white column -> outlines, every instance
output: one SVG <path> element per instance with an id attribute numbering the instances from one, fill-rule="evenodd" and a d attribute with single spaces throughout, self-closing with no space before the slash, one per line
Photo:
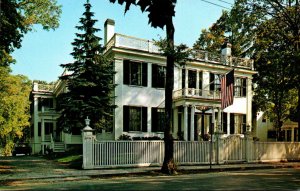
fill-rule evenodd
<path id="1" fill-rule="evenodd" d="M 194 119 L 195 111 L 195 107 L 194 104 L 191 108 L 191 113 L 190 128 L 190 141 L 194 141 Z"/>
<path id="2" fill-rule="evenodd" d="M 37 147 L 36 147 L 39 140 L 38 139 L 38 97 L 34 96 L 34 119 L 33 117 L 34 123 L 34 138 L 33 153 L 37 153 L 38 151 Z"/>
<path id="3" fill-rule="evenodd" d="M 151 107 L 148 107 L 147 110 L 147 133 L 150 133 L 151 131 L 151 122 L 152 116 Z"/>
<path id="4" fill-rule="evenodd" d="M 246 120 L 247 124 L 245 124 L 250 126 L 250 130 L 248 131 L 252 131 L 253 127 L 252 126 L 252 79 L 248 78 L 247 77 L 246 86 L 246 98 L 247 102 L 246 107 L 247 111 L 246 112 Z"/>
<path id="5" fill-rule="evenodd" d="M 178 109 L 176 106 L 173 110 L 173 137 L 178 137 Z"/>
<path id="6" fill-rule="evenodd" d="M 199 90 L 199 71 L 196 71 L 196 89 Z"/>
<path id="7" fill-rule="evenodd" d="M 188 71 L 189 70 L 185 69 L 185 91 L 184 89 L 185 93 L 184 95 L 188 95 Z"/>
<path id="8" fill-rule="evenodd" d="M 184 128 L 183 126 L 184 130 L 184 134 L 183 138 L 184 136 L 184 141 L 187 141 L 188 137 L 188 128 L 187 130 L 188 126 L 188 106 L 186 105 L 184 105 Z"/>
<path id="9" fill-rule="evenodd" d="M 291 142 L 292 142 L 296 141 L 294 139 L 294 128 L 292 128 L 291 131 Z"/>
<path id="10" fill-rule="evenodd" d="M 45 119 L 41 118 L 41 135 L 42 149 L 42 154 L 44 154 L 44 145 L 43 144 L 45 140 L 45 129 L 44 120 Z"/>
<path id="11" fill-rule="evenodd" d="M 227 128 L 226 126 L 227 130 L 227 135 L 230 135 L 230 114 L 231 113 L 227 112 Z"/>
<path id="12" fill-rule="evenodd" d="M 148 80 L 147 85 L 148 87 L 152 87 L 152 64 L 148 63 L 147 65 L 148 69 L 147 68 L 148 74 L 147 72 Z"/>

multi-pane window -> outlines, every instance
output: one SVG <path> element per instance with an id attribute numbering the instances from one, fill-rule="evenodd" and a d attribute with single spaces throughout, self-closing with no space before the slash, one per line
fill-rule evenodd
<path id="1" fill-rule="evenodd" d="M 234 90 L 235 88 L 234 95 L 237 97 L 245 97 L 246 95 L 246 78 L 242 78 L 236 77 L 235 79 Z"/>
<path id="2" fill-rule="evenodd" d="M 198 81 L 199 85 L 199 89 L 202 89 L 203 87 L 202 82 L 203 84 L 203 73 L 201 70 L 199 73 L 199 83 Z"/>
<path id="3" fill-rule="evenodd" d="M 242 134 L 246 132 L 246 115 L 244 114 L 230 114 L 230 134 Z"/>
<path id="4" fill-rule="evenodd" d="M 124 60 L 124 75 L 123 73 L 124 79 L 124 84 L 131 85 L 143 86 L 147 86 L 147 63 L 139 62 L 128 60 Z"/>
<path id="5" fill-rule="evenodd" d="M 210 90 L 212 91 L 216 91 L 214 90 L 219 91 L 221 90 L 221 76 L 220 74 L 210 73 Z"/>
<path id="6" fill-rule="evenodd" d="M 188 70 L 188 88 L 196 88 L 196 73 L 197 71 L 192 70 Z"/>
<path id="7" fill-rule="evenodd" d="M 166 86 L 166 68 L 165 66 L 161 66 L 156 64 L 152 64 L 152 87 L 157 88 L 165 88 Z"/>
<path id="8" fill-rule="evenodd" d="M 123 131 L 127 132 L 130 131 L 138 131 L 147 132 L 147 107 L 139 107 L 127 106 L 123 106 Z"/>
<path id="9" fill-rule="evenodd" d="M 152 120 L 151 119 L 152 128 L 152 132 L 164 132 L 165 124 L 165 109 L 163 108 L 152 108 L 152 112 L 151 116 Z"/>

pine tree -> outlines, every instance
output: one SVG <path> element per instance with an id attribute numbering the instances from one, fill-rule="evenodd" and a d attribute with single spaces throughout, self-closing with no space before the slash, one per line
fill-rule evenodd
<path id="1" fill-rule="evenodd" d="M 58 110 L 60 110 L 62 114 L 59 120 L 59 126 L 63 127 L 65 132 L 79 132 L 84 126 L 84 118 L 89 117 L 91 121 L 91 125 L 97 130 L 103 129 L 107 130 L 111 130 L 112 126 L 113 112 L 115 105 L 113 105 L 113 91 L 115 87 L 113 83 L 114 70 L 110 60 L 103 55 L 104 50 L 98 41 L 103 40 L 94 34 L 100 30 L 94 27 L 97 20 L 93 19 L 94 13 L 90 11 L 91 7 L 92 7 L 88 0 L 84 5 L 85 7 L 85 11 L 82 18 L 80 18 L 80 26 L 76 26 L 76 28 L 84 33 L 76 33 L 76 37 L 73 43 L 73 51 L 71 54 L 75 61 L 72 63 L 62 64 L 61 66 L 67 70 L 69 74 L 60 77 L 61 80 L 65 80 L 67 83 L 68 92 L 61 94 L 58 98 Z"/>

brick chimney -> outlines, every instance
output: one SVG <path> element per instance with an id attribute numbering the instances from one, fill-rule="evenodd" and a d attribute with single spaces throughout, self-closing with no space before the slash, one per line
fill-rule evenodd
<path id="1" fill-rule="evenodd" d="M 113 36 L 115 32 L 114 30 L 115 26 L 115 21 L 111 19 L 107 19 L 104 24 L 104 46 L 106 45 Z"/>

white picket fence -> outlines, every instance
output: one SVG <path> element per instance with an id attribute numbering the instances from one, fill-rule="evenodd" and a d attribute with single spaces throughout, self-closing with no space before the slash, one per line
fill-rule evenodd
<path id="1" fill-rule="evenodd" d="M 254 142 L 250 137 L 242 138 L 238 136 L 229 136 L 231 137 L 223 138 L 217 137 L 214 142 L 206 141 L 174 141 L 174 160 L 177 165 L 196 164 L 220 164 L 234 162 L 247 162 L 295 160 L 300 160 L 300 143 L 272 142 Z M 160 165 L 163 163 L 164 155 L 164 141 L 97 141 L 94 135 L 90 134 L 87 136 L 83 134 L 83 168 L 88 169 L 132 166 L 141 166 Z"/>

